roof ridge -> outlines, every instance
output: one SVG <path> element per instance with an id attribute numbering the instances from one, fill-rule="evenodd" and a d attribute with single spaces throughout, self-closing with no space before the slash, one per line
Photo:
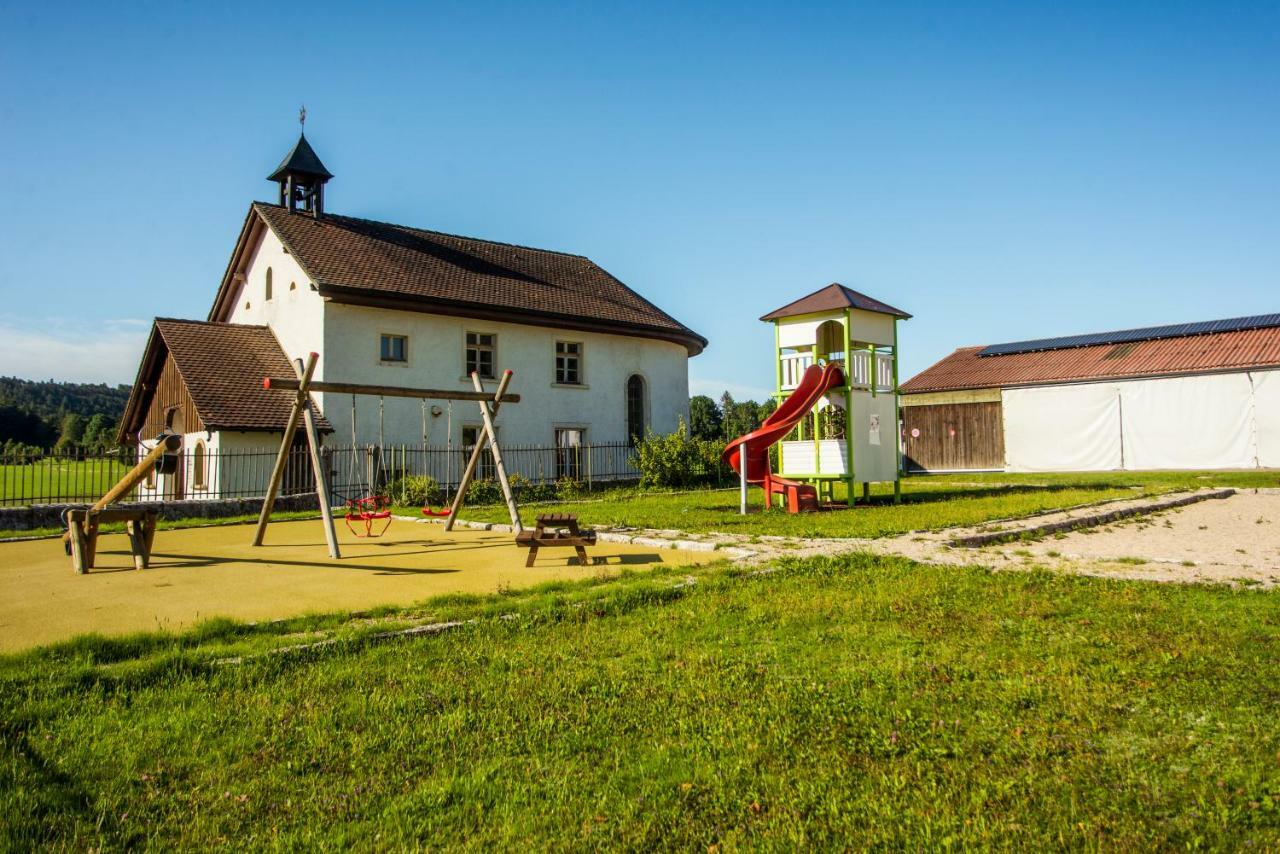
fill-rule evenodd
<path id="1" fill-rule="evenodd" d="M 157 317 L 153 318 L 156 323 L 165 322 L 191 324 L 207 326 L 230 327 L 258 329 L 271 329 L 267 324 L 249 324 L 226 321 L 192 320 L 193 319 L 170 317 Z"/>
<path id="2" fill-rule="evenodd" d="M 581 254 L 490 239 L 435 230 L 385 221 L 334 213 L 326 211 L 317 221 L 322 222 L 334 220 L 347 220 L 366 223 L 462 240 L 472 241 L 497 246 L 503 246 L 530 251 L 581 259 L 590 260 L 589 256 Z M 284 212 L 288 212 L 286 208 L 274 203 L 259 201 L 254 201 L 252 205 L 260 205 Z"/>
<path id="3" fill-rule="evenodd" d="M 1212 320 L 1165 324 L 1088 333 L 1080 333 L 1020 340 L 988 345 L 984 349 L 983 356 L 1013 355 L 1017 353 L 1065 349 L 1176 338 L 1193 337 L 1200 335 L 1280 327 L 1280 312 Z"/>

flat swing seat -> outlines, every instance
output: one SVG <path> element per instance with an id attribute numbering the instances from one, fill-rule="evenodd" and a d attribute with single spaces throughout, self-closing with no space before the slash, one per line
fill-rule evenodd
<path id="1" fill-rule="evenodd" d="M 597 545 L 597 536 L 595 530 L 579 530 L 576 514 L 544 514 L 537 517 L 535 530 L 525 530 L 516 535 L 516 545 L 530 550 L 525 567 L 533 567 L 539 548 L 574 548 L 580 565 L 585 566 L 591 563 L 584 547 Z M 561 527 L 565 530 L 553 530 Z"/>

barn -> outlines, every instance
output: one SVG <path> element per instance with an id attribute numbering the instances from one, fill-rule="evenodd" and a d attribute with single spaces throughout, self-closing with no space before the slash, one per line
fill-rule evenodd
<path id="1" fill-rule="evenodd" d="M 901 385 L 904 466 L 910 471 L 1065 471 L 1280 468 L 1280 314 L 1258 316 L 961 348 Z"/>

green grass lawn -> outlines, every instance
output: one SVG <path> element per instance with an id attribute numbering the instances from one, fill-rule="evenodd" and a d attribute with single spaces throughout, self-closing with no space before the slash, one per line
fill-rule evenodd
<path id="1" fill-rule="evenodd" d="M 892 504 L 892 489 L 878 484 L 873 492 L 873 503 L 846 510 L 794 515 L 779 509 L 764 510 L 762 491 L 754 487 L 748 492 L 752 513 L 745 517 L 738 514 L 739 498 L 737 490 L 712 490 L 675 493 L 659 493 L 624 490 L 603 493 L 577 502 L 530 503 L 521 506 L 522 520 L 529 525 L 540 512 L 574 512 L 587 525 L 644 527 L 695 532 L 717 531 L 750 535 L 780 535 L 806 537 L 881 537 L 913 531 L 976 524 L 1104 500 L 1135 497 L 1143 493 L 1127 486 L 959 485 L 922 479 L 904 481 L 902 505 Z M 462 518 L 498 522 L 510 521 L 505 506 L 464 506 Z M 414 508 L 401 508 L 401 512 L 416 512 Z M 843 498 L 843 489 L 838 489 L 836 498 Z"/>
<path id="2" fill-rule="evenodd" d="M 699 532 L 716 531 L 754 535 L 777 535 L 807 537 L 883 537 L 914 531 L 980 524 L 999 519 L 1016 518 L 1087 503 L 1210 486 L 1280 486 L 1280 472 L 1151 472 L 1147 473 L 1091 473 L 1028 475 L 983 474 L 909 477 L 902 481 L 903 504 L 892 505 L 892 485 L 873 484 L 873 503 L 842 511 L 794 515 L 775 509 L 764 511 L 762 491 L 753 487 L 748 494 L 753 513 L 745 517 L 738 514 L 739 499 L 737 489 L 668 493 L 630 489 L 601 492 L 578 501 L 522 504 L 522 520 L 529 525 L 540 512 L 574 512 L 587 525 L 644 527 Z M 465 506 L 463 518 L 503 523 L 510 519 L 504 506 Z M 845 499 L 844 485 L 836 485 L 836 500 Z M 399 512 L 414 514 L 417 508 L 400 508 Z"/>
<path id="3" fill-rule="evenodd" d="M 369 621 L 317 618 L 255 628 L 218 623 L 188 635 L 84 640 L 0 661 L 0 830 L 5 848 L 331 848 L 480 847 L 672 849 L 751 848 L 1245 848 L 1275 851 L 1280 838 L 1280 598 L 1268 593 L 957 568 L 942 571 L 891 558 L 853 557 L 789 562 L 764 575 L 724 565 L 656 572 L 485 599 L 453 598 L 418 608 L 415 618 L 475 620 L 450 634 L 376 641 Z M 338 638 L 328 647 L 222 665 L 216 660 L 319 637 L 319 629 Z"/>
<path id="4" fill-rule="evenodd" d="M 40 503 L 54 503 L 96 500 L 104 494 L 132 468 L 112 458 L 73 461 L 48 457 L 37 462 L 24 465 L 0 465 L 0 506 L 22 506 L 32 503 L 32 497 L 38 498 Z"/>

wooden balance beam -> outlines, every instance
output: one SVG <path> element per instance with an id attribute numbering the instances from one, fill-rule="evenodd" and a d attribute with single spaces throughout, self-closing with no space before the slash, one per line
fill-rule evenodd
<path id="1" fill-rule="evenodd" d="M 536 520 L 536 528 L 532 531 L 520 531 L 516 536 L 516 545 L 530 549 L 525 567 L 533 567 L 539 548 L 546 547 L 550 548 L 573 547 L 581 566 L 588 566 L 590 561 L 584 547 L 596 545 L 597 539 L 596 531 L 579 529 L 576 514 L 540 514 Z M 565 531 L 547 530 L 552 527 L 564 527 Z"/>
<path id="2" fill-rule="evenodd" d="M 157 509 L 141 508 L 111 508 L 97 509 L 70 509 L 66 514 L 73 566 L 78 573 L 84 574 L 94 566 L 100 524 L 125 521 L 135 569 L 144 569 L 148 567 L 159 513 Z"/>
<path id="3" fill-rule="evenodd" d="M 132 528 L 134 523 L 146 524 L 146 515 L 156 511 L 140 510 L 107 510 L 109 505 L 125 497 L 146 477 L 165 454 L 177 452 L 181 446 L 181 436 L 163 433 L 157 438 L 155 447 L 100 499 L 87 509 L 67 511 L 68 530 L 63 537 L 65 552 L 72 557 L 74 568 L 82 574 L 93 566 L 99 523 L 117 521 L 129 522 L 131 545 L 133 540 Z M 154 519 L 151 519 L 150 533 L 145 535 L 146 547 L 144 556 L 139 564 L 139 550 L 134 550 L 136 568 L 144 568 L 148 565 L 151 541 L 154 537 Z M 77 529 L 79 534 L 80 553 L 77 557 Z M 79 520 L 79 529 L 72 522 L 73 518 Z"/>

